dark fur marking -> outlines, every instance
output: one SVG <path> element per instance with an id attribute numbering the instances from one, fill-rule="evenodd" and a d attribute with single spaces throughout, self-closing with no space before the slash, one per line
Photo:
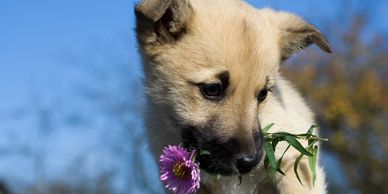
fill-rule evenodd
<path id="1" fill-rule="evenodd" d="M 221 81 L 223 90 L 225 91 L 229 85 L 230 75 L 231 74 L 227 71 L 225 71 L 217 75 L 217 76 L 220 80 Z"/>

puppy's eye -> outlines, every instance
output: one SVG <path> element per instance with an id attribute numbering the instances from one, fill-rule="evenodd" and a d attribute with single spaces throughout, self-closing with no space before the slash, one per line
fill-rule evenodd
<path id="1" fill-rule="evenodd" d="M 219 83 L 214 83 L 210 84 L 199 84 L 199 87 L 202 94 L 205 98 L 212 100 L 219 100 L 222 96 L 223 91 L 222 90 L 222 85 Z"/>
<path id="2" fill-rule="evenodd" d="M 261 90 L 258 96 L 258 101 L 261 102 L 265 100 L 268 94 L 268 92 L 269 90 L 265 88 Z"/>

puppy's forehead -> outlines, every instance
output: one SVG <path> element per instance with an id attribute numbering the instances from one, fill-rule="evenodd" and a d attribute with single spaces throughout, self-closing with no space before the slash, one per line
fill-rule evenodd
<path id="1" fill-rule="evenodd" d="M 183 57 L 193 63 L 185 67 L 190 73 L 190 77 L 195 77 L 199 80 L 209 78 L 221 72 L 226 71 L 230 72 L 232 78 L 236 79 L 245 78 L 249 75 L 262 76 L 264 80 L 268 73 L 276 69 L 279 62 L 279 50 L 276 43 L 277 39 L 276 35 L 276 31 L 262 15 L 259 11 L 244 4 L 240 5 L 238 1 L 226 1 L 227 4 L 232 3 L 239 4 L 239 6 L 226 6 L 225 8 L 213 9 L 211 3 L 204 7 L 202 3 L 197 5 L 192 0 L 195 14 L 190 24 L 188 36 L 184 37 L 177 45 L 173 52 Z"/>

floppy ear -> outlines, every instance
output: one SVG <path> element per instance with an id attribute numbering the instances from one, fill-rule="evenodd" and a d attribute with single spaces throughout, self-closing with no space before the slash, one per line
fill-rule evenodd
<path id="1" fill-rule="evenodd" d="M 187 23 L 191 17 L 193 12 L 192 8 L 188 0 L 144 0 L 136 6 L 135 11 L 137 18 L 137 32 L 138 36 L 142 36 L 142 39 L 146 39 L 149 41 L 157 41 L 163 44 L 173 42 L 183 35 L 186 31 L 186 27 Z"/>
<path id="2" fill-rule="evenodd" d="M 278 16 L 281 16 L 277 20 L 278 24 L 280 28 L 280 39 L 281 59 L 286 60 L 295 53 L 311 45 L 311 44 L 315 44 L 322 50 L 328 53 L 332 52 L 330 48 L 329 44 L 327 40 L 319 30 L 299 17 L 292 14 L 280 12 Z"/>

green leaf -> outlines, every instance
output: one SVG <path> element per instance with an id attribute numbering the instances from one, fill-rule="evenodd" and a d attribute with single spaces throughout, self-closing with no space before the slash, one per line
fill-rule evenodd
<path id="1" fill-rule="evenodd" d="M 308 156 L 310 170 L 312 175 L 313 185 L 315 185 L 316 178 L 317 152 L 318 148 L 315 144 L 319 141 L 327 141 L 327 139 L 321 138 L 313 134 L 313 130 L 319 126 L 313 125 L 308 129 L 306 133 L 298 134 L 293 134 L 285 132 L 268 133 L 269 129 L 274 125 L 273 123 L 268 125 L 262 130 L 264 137 L 264 148 L 266 155 L 264 161 L 264 167 L 270 174 L 272 178 L 275 174 L 277 172 L 284 175 L 285 174 L 281 169 L 282 161 L 286 153 L 291 146 L 300 152 L 300 155 L 296 159 L 294 165 L 294 171 L 300 183 L 303 185 L 299 176 L 298 171 L 298 166 L 303 156 Z M 284 141 L 285 141 L 289 144 L 279 159 L 275 159 L 275 153 L 278 143 Z M 308 141 L 307 147 L 305 147 L 299 142 L 303 140 L 304 141 Z"/>
<path id="2" fill-rule="evenodd" d="M 309 164 L 310 170 L 312 174 L 313 182 L 313 186 L 315 186 L 316 176 L 317 178 L 316 169 L 317 158 L 318 152 L 318 146 L 314 146 L 313 151 L 313 156 L 311 157 L 309 157 Z"/>
<path id="3" fill-rule="evenodd" d="M 272 146 L 273 150 L 276 150 L 276 147 L 279 141 L 279 140 L 280 139 L 276 138 L 272 140 Z"/>
<path id="4" fill-rule="evenodd" d="M 276 161 L 274 151 L 272 146 L 270 142 L 264 142 L 264 149 L 266 153 L 266 158 L 268 158 L 268 162 L 270 166 L 271 170 L 270 174 L 271 174 L 272 177 L 275 174 L 276 170 Z"/>
<path id="5" fill-rule="evenodd" d="M 272 123 L 268 125 L 263 129 L 262 130 L 263 133 L 267 133 L 269 130 L 274 124 L 275 123 Z"/>
<path id="6" fill-rule="evenodd" d="M 314 146 L 315 143 L 319 141 L 315 139 L 309 139 L 308 141 L 308 145 L 306 149 L 311 152 L 313 150 Z"/>
<path id="7" fill-rule="evenodd" d="M 285 132 L 276 132 L 278 133 L 273 133 L 272 136 L 274 138 L 282 138 L 283 139 L 288 136 L 291 136 L 296 138 L 297 136 L 293 134 Z"/>
<path id="8" fill-rule="evenodd" d="M 284 175 L 286 174 L 281 170 L 281 166 L 282 160 L 285 154 L 288 150 L 290 147 L 290 146 L 289 144 L 285 150 L 282 155 L 277 162 L 276 170 L 280 173 Z"/>
<path id="9" fill-rule="evenodd" d="M 285 176 L 285 173 L 279 168 L 277 168 L 276 171 L 284 176 Z"/>
<path id="10" fill-rule="evenodd" d="M 297 158 L 294 164 L 294 171 L 297 178 L 301 185 L 303 185 L 303 184 L 299 176 L 298 171 L 298 165 L 300 161 L 304 155 L 302 154 L 300 154 Z"/>
<path id="11" fill-rule="evenodd" d="M 319 128 L 318 127 L 317 125 L 312 125 L 306 133 L 307 134 L 311 135 L 314 133 L 312 133 L 315 128 Z"/>
<path id="12" fill-rule="evenodd" d="M 210 155 L 210 152 L 206 150 L 200 150 L 199 155 Z"/>
<path id="13" fill-rule="evenodd" d="M 308 151 L 300 144 L 298 140 L 295 139 L 297 138 L 290 136 L 286 136 L 285 139 L 287 142 L 301 153 L 307 156 L 313 156 L 313 154 Z"/>
<path id="14" fill-rule="evenodd" d="M 268 169 L 269 161 L 268 157 L 266 154 L 264 161 L 264 168 L 267 170 Z"/>

